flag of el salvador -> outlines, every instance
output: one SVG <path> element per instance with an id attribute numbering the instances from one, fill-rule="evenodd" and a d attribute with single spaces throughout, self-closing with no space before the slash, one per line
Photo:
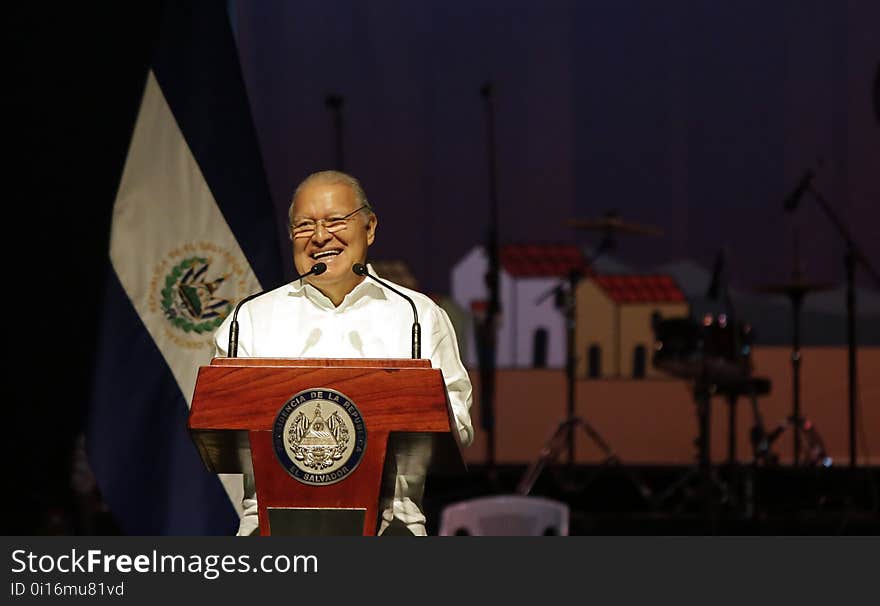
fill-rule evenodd
<path id="1" fill-rule="evenodd" d="M 197 370 L 212 358 L 212 333 L 241 297 L 280 282 L 281 265 L 274 213 L 226 7 L 222 1 L 167 2 L 114 205 L 110 249 L 111 264 L 100 322 L 94 384 L 87 428 L 87 450 L 102 496 L 126 534 L 151 535 L 234 534 L 237 526 L 236 508 L 240 502 L 240 477 L 219 478 L 206 470 L 185 426 Z"/>

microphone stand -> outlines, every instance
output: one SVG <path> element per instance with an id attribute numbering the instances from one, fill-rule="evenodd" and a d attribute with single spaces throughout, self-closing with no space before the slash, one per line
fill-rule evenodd
<path id="1" fill-rule="evenodd" d="M 412 336 L 411 342 L 412 348 L 412 359 L 421 359 L 421 328 L 418 319 L 418 312 L 412 298 L 402 292 L 376 276 L 369 273 L 366 266 L 361 263 L 355 263 L 352 267 L 352 272 L 359 276 L 368 277 L 406 300 L 410 305 L 413 313 Z"/>
<path id="2" fill-rule="evenodd" d="M 849 426 L 849 446 L 850 468 L 855 470 L 857 459 L 856 436 L 857 362 L 856 327 L 855 271 L 857 264 L 861 265 L 873 279 L 880 288 L 880 276 L 855 241 L 846 226 L 822 195 L 811 185 L 807 188 L 831 222 L 841 235 L 846 245 L 846 251 L 844 257 L 844 263 L 846 275 L 846 299 L 848 358 L 848 404 Z"/>
<path id="3" fill-rule="evenodd" d="M 344 171 L 343 128 L 343 121 L 342 108 L 344 103 L 344 99 L 341 95 L 335 94 L 328 94 L 325 99 L 325 106 L 333 112 L 333 119 L 335 130 L 336 169 L 340 171 Z"/>
<path id="4" fill-rule="evenodd" d="M 230 325 L 227 350 L 227 357 L 234 358 L 238 356 L 239 324 L 237 318 L 240 310 L 244 304 L 271 291 L 273 289 L 266 289 L 250 295 L 240 300 L 234 309 Z M 322 262 L 318 262 L 307 272 L 299 276 L 295 280 L 301 280 L 312 275 L 319 275 L 326 271 L 326 264 Z"/>
<path id="5" fill-rule="evenodd" d="M 488 266 L 485 278 L 488 291 L 488 305 L 483 319 L 477 321 L 475 329 L 479 368 L 480 386 L 481 425 L 487 436 L 487 447 L 486 460 L 489 479 L 494 484 L 496 480 L 495 457 L 495 390 L 497 333 L 498 317 L 501 312 L 499 284 L 500 267 L 499 260 L 497 172 L 496 166 L 493 91 L 492 83 L 486 83 L 479 91 L 485 102 L 486 132 L 488 159 L 489 211 L 487 235 L 487 248 Z"/>
<path id="6" fill-rule="evenodd" d="M 233 358 L 238 357 L 239 325 L 237 318 L 239 311 L 244 304 L 266 293 L 270 290 L 266 289 L 250 295 L 241 299 L 234 309 L 228 337 L 227 353 L 227 357 Z"/>

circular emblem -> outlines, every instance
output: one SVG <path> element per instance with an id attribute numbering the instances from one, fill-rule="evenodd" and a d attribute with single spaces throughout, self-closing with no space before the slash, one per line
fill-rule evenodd
<path id="1" fill-rule="evenodd" d="M 165 318 L 165 333 L 179 346 L 194 349 L 210 346 L 212 334 L 222 323 L 240 297 L 254 288 L 247 284 L 247 272 L 230 252 L 210 242 L 187 243 L 170 252 L 154 269 L 151 287 L 151 310 Z"/>
<path id="2" fill-rule="evenodd" d="M 336 390 L 324 388 L 316 388 L 299 392 L 290 398 L 279 411 L 273 427 L 273 444 L 277 458 L 288 473 L 301 482 L 312 486 L 328 485 L 341 481 L 355 469 L 362 459 L 366 445 L 366 429 L 360 412 L 352 401 Z"/>

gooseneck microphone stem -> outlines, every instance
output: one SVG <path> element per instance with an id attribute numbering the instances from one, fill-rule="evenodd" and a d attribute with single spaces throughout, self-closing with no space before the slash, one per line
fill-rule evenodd
<path id="1" fill-rule="evenodd" d="M 237 357 L 239 334 L 239 326 L 237 318 L 239 311 L 243 304 L 266 293 L 268 290 L 264 290 L 248 296 L 239 301 L 234 310 L 233 314 L 233 318 L 230 325 L 229 338 L 227 352 L 228 357 L 234 358 Z"/>
<path id="2" fill-rule="evenodd" d="M 412 327 L 412 359 L 421 359 L 421 330 L 416 307 L 412 299 L 408 296 L 377 277 L 369 273 L 365 265 L 357 263 L 352 266 L 353 273 L 360 276 L 368 277 L 407 300 L 412 308 L 414 321 Z"/>
<path id="3" fill-rule="evenodd" d="M 248 296 L 239 301 L 233 312 L 232 319 L 230 326 L 227 352 L 227 356 L 233 358 L 237 357 L 239 334 L 239 326 L 237 318 L 242 305 L 270 291 L 270 288 Z M 326 270 L 326 263 L 320 262 L 314 265 L 309 271 L 297 277 L 296 279 L 302 279 L 311 275 L 319 275 Z"/>

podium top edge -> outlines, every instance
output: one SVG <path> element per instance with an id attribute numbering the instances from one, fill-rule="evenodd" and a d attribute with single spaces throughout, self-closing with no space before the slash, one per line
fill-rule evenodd
<path id="1" fill-rule="evenodd" d="M 249 357 L 215 357 L 210 362 L 210 366 L 261 367 L 313 367 L 336 368 L 432 368 L 430 359 L 392 358 L 273 358 Z"/>

